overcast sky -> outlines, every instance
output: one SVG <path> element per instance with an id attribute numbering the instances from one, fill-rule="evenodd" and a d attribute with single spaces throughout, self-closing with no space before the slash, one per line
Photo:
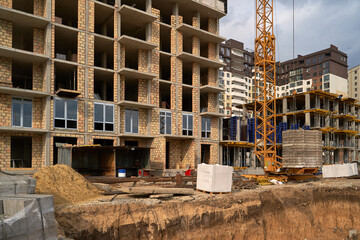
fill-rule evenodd
<path id="1" fill-rule="evenodd" d="M 360 64 L 360 0 L 295 0 L 295 57 L 299 54 L 304 55 L 328 48 L 332 43 L 348 55 L 348 61 L 349 69 Z M 255 27 L 254 23 L 255 15 L 255 0 L 228 0 L 228 14 L 220 20 L 220 34 L 225 37 L 234 39 L 243 42 L 245 48 L 254 49 Z M 274 9 L 275 13 L 274 18 L 274 26 L 276 41 L 276 60 L 284 61 L 291 59 L 293 55 L 292 40 L 292 0 L 274 0 Z"/>

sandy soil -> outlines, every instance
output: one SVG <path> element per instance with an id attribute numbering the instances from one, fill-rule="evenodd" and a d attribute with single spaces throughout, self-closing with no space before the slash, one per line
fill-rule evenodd
<path id="1" fill-rule="evenodd" d="M 64 236 L 76 239 L 249 239 L 253 240 L 262 239 L 308 239 L 347 239 L 349 235 L 349 230 L 356 230 L 360 234 L 360 180 L 339 179 L 337 180 L 324 180 L 316 182 L 289 184 L 278 186 L 265 186 L 251 190 L 243 190 L 229 195 L 211 195 L 197 192 L 192 196 L 175 197 L 171 200 L 161 201 L 156 199 L 130 198 L 124 195 L 120 195 L 112 202 L 107 203 L 94 201 L 82 204 L 65 206 L 56 208 L 56 216 L 61 232 Z M 102 200 L 110 199 L 107 197 Z"/>

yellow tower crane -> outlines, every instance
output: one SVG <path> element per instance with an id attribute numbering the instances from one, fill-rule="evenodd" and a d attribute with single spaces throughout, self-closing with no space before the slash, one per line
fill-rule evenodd
<path id="1" fill-rule="evenodd" d="M 276 84 L 275 51 L 275 37 L 273 31 L 273 0 L 256 0 L 256 28 L 255 51 L 255 109 L 254 113 L 255 125 L 255 153 L 257 160 L 263 163 L 265 172 L 276 172 L 282 167 L 282 163 L 280 159 L 277 155 L 276 140 Z"/>

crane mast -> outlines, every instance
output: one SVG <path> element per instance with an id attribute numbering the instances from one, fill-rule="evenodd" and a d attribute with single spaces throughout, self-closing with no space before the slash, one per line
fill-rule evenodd
<path id="1" fill-rule="evenodd" d="M 277 155 L 276 140 L 276 97 L 275 50 L 275 37 L 273 31 L 273 0 L 256 0 L 256 28 L 255 51 L 255 107 L 254 111 L 255 125 L 255 154 L 257 159 L 263 164 L 265 172 L 276 172 L 282 165 L 282 164 Z"/>

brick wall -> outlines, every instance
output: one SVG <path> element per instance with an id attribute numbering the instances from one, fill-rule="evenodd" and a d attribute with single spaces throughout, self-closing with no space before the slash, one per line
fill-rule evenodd
<path id="1" fill-rule="evenodd" d="M 39 16 L 44 17 L 45 13 L 44 15 L 45 4 L 45 0 L 34 0 L 34 15 L 35 15 Z"/>
<path id="2" fill-rule="evenodd" d="M 77 57 L 77 62 L 81 64 L 86 64 L 85 61 L 86 48 L 85 44 L 86 34 L 81 32 L 79 32 L 78 35 L 78 40 Z"/>
<path id="3" fill-rule="evenodd" d="M 166 141 L 165 137 L 157 137 L 152 141 L 151 146 L 153 148 L 150 153 L 150 165 L 152 169 L 165 169 L 166 156 L 166 152 L 164 151 L 166 148 Z"/>
<path id="4" fill-rule="evenodd" d="M 36 53 L 44 54 L 44 49 L 45 45 L 44 38 L 44 30 L 36 28 L 34 28 L 33 31 L 33 52 Z"/>
<path id="5" fill-rule="evenodd" d="M 218 19 L 210 18 L 208 20 L 208 31 L 212 33 L 217 34 L 217 20 Z"/>
<path id="6" fill-rule="evenodd" d="M 142 50 L 138 50 L 138 70 L 143 72 L 147 72 L 147 55 L 148 51 Z"/>
<path id="7" fill-rule="evenodd" d="M 88 25 L 89 29 L 90 32 L 94 32 L 95 30 L 95 3 L 92 1 L 88 1 L 89 7 L 89 23 L 88 21 L 89 27 Z"/>
<path id="8" fill-rule="evenodd" d="M 86 30 L 86 0 L 78 0 L 78 28 L 81 30 Z M 88 2 L 90 2 L 89 0 Z"/>
<path id="9" fill-rule="evenodd" d="M 195 36 L 192 36 L 192 54 L 198 56 L 200 55 L 200 41 L 199 37 Z"/>
<path id="10" fill-rule="evenodd" d="M 145 103 L 149 102 L 147 100 L 147 80 L 143 80 L 139 79 L 138 82 L 138 102 L 141 103 Z"/>
<path id="11" fill-rule="evenodd" d="M 94 53 L 95 43 L 95 39 L 94 35 L 87 35 L 88 37 L 88 47 L 87 51 L 88 57 L 88 65 L 90 66 L 94 66 Z"/>
<path id="12" fill-rule="evenodd" d="M 217 44 L 213 43 L 209 43 L 208 46 L 208 58 L 214 60 L 216 60 L 218 54 L 216 50 L 217 48 Z"/>
<path id="13" fill-rule="evenodd" d="M 148 134 L 147 127 L 147 110 L 145 109 L 140 109 L 138 110 L 139 112 L 139 134 L 142 135 L 146 135 Z"/>
<path id="14" fill-rule="evenodd" d="M 0 0 L 0 6 L 10 8 L 12 8 L 12 1 L 14 0 Z"/>
<path id="15" fill-rule="evenodd" d="M 215 93 L 208 93 L 208 112 L 217 112 L 217 94 Z"/>
<path id="16" fill-rule="evenodd" d="M 32 66 L 33 72 L 33 76 L 32 74 L 33 80 L 33 90 L 39 91 L 43 91 L 45 90 L 44 67 L 41 63 L 33 63 L 33 68 Z"/>
<path id="17" fill-rule="evenodd" d="M 208 68 L 208 84 L 212 86 L 217 86 L 217 73 L 216 69 L 212 68 Z"/>
<path id="18" fill-rule="evenodd" d="M 13 23 L 5 20 L 1 20 L 0 18 L 0 45 L 3 46 L 8 47 L 12 47 L 12 33 Z"/>
<path id="19" fill-rule="evenodd" d="M 1 94 L 0 95 L 0 126 L 5 127 L 11 127 L 11 117 L 12 103 L 12 99 L 11 95 Z"/>
<path id="20" fill-rule="evenodd" d="M 32 127 L 35 128 L 41 129 L 45 127 L 45 107 L 46 99 L 44 98 L 34 98 L 33 100 L 32 98 L 33 108 L 33 122 Z"/>
<path id="21" fill-rule="evenodd" d="M 0 58 L 0 86 L 11 87 L 12 85 L 12 60 L 8 58 Z"/>
<path id="22" fill-rule="evenodd" d="M 78 90 L 81 94 L 79 95 L 80 99 L 82 97 L 84 97 L 85 89 L 85 67 L 81 66 L 78 66 L 77 71 L 77 92 Z"/>
<path id="23" fill-rule="evenodd" d="M 88 77 L 87 79 L 88 83 L 87 88 L 88 86 L 88 98 L 90 99 L 94 99 L 94 69 L 92 68 L 88 68 Z"/>

